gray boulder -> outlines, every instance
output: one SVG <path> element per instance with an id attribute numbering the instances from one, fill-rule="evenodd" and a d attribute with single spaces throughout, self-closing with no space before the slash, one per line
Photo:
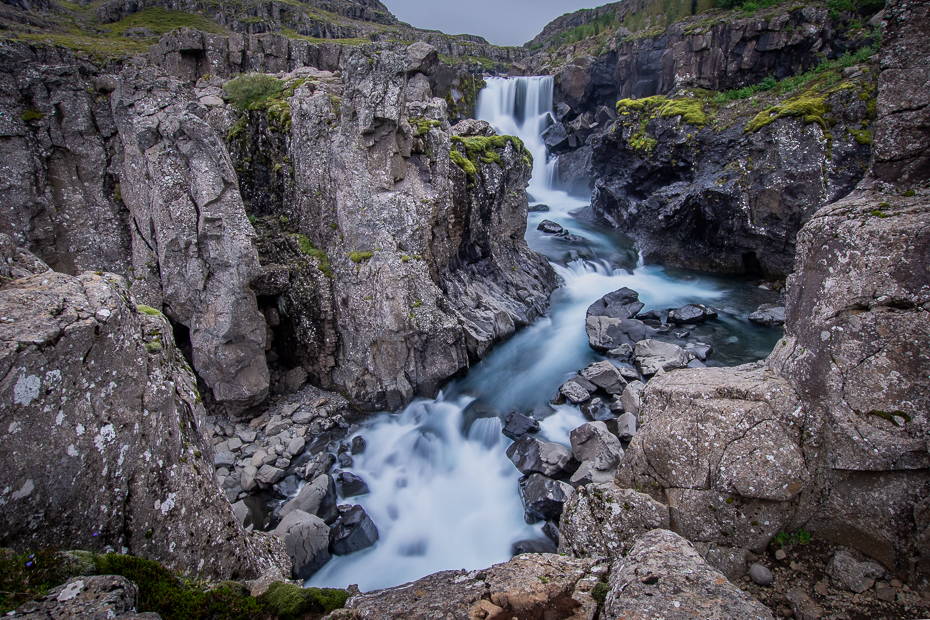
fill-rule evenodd
<path id="1" fill-rule="evenodd" d="M 752 313 L 748 317 L 751 322 L 762 325 L 771 326 L 779 326 L 784 325 L 785 319 L 785 307 L 772 304 L 762 304 Z"/>
<path id="2" fill-rule="evenodd" d="M 559 389 L 559 393 L 570 402 L 577 405 L 591 399 L 591 392 L 590 392 L 582 386 L 581 382 L 575 379 L 572 379 L 562 384 Z"/>
<path id="3" fill-rule="evenodd" d="M 574 491 L 571 486 L 563 482 L 552 479 L 537 473 L 532 473 L 521 485 L 520 490 L 524 505 L 527 521 L 534 521 L 542 520 L 549 521 L 559 521 L 562 514 L 564 505 Z"/>
<path id="4" fill-rule="evenodd" d="M 749 550 L 745 549 L 729 547 L 711 546 L 706 553 L 705 558 L 709 564 L 724 574 L 729 581 L 734 582 L 744 577 L 748 571 Z"/>
<path id="5" fill-rule="evenodd" d="M 618 395 L 622 393 L 627 383 L 620 373 L 616 366 L 606 360 L 602 360 L 591 364 L 580 372 L 582 376 L 596 386 L 613 395 Z"/>
<path id="6" fill-rule="evenodd" d="M 629 412 L 624 412 L 619 418 L 617 424 L 617 435 L 621 441 L 630 441 L 635 435 L 638 425 L 636 415 Z"/>
<path id="7" fill-rule="evenodd" d="M 565 505 L 559 527 L 559 551 L 577 557 L 606 557 L 613 561 L 621 558 L 630 551 L 638 538 L 650 530 L 669 527 L 669 508 L 646 495 L 629 489 L 623 489 L 610 482 L 596 484 L 590 484 L 577 489 Z"/>
<path id="8" fill-rule="evenodd" d="M 682 620 L 696 618 L 711 620 L 773 620 L 772 612 L 728 581 L 720 572 L 710 566 L 686 539 L 665 529 L 657 529 L 643 535 L 625 557 L 618 558 L 613 564 L 609 581 L 610 591 L 602 613 L 609 618 L 662 618 L 666 620 Z"/>
<path id="9" fill-rule="evenodd" d="M 593 462 L 596 468 L 602 471 L 610 471 L 615 469 L 624 453 L 619 439 L 608 430 L 607 426 L 604 422 L 594 421 L 585 424 L 571 431 L 570 438 L 573 456 L 580 462 Z"/>
<path id="10" fill-rule="evenodd" d="M 884 576 L 886 571 L 881 565 L 870 561 L 860 562 L 847 551 L 841 550 L 836 552 L 827 567 L 826 572 L 836 587 L 857 593 L 863 592 L 871 588 L 876 580 Z"/>
<path id="11" fill-rule="evenodd" d="M 701 322 L 718 317 L 716 310 L 702 304 L 688 304 L 679 308 L 669 310 L 667 321 L 670 323 L 681 324 L 688 324 Z"/>
<path id="12" fill-rule="evenodd" d="M 642 407 L 642 399 L 641 394 L 646 385 L 638 380 L 629 383 L 621 395 L 621 403 L 625 412 L 638 417 Z"/>
<path id="13" fill-rule="evenodd" d="M 288 565 L 281 546 L 260 533 L 249 534 L 241 527 L 214 479 L 212 443 L 203 434 L 206 413 L 198 397 L 196 379 L 171 337 L 173 327 L 160 313 L 136 307 L 123 280 L 111 274 L 73 276 L 49 272 L 5 283 L 0 290 L 0 316 L 15 320 L 0 323 L 0 368 L 6 368 L 0 384 L 0 407 L 6 439 L 0 443 L 0 500 L 4 517 L 0 522 L 0 539 L 9 546 L 70 548 L 78 539 L 93 552 L 113 547 L 181 571 L 198 565 L 201 574 L 223 580 L 234 573 L 254 577 L 273 565 Z"/>
<path id="14" fill-rule="evenodd" d="M 347 555 L 374 545 L 379 537 L 377 528 L 368 515 L 360 505 L 354 505 L 338 518 L 329 534 L 329 547 L 334 555 Z"/>
<path id="15" fill-rule="evenodd" d="M 270 486 L 278 482 L 284 478 L 286 474 L 285 470 L 270 464 L 263 464 L 254 477 L 254 480 L 264 487 Z"/>
<path id="16" fill-rule="evenodd" d="M 654 375 L 661 370 L 667 372 L 674 369 L 685 368 L 690 360 L 688 353 L 682 348 L 676 345 L 652 339 L 646 339 L 637 343 L 634 352 L 636 366 L 643 375 L 648 376 Z"/>
<path id="17" fill-rule="evenodd" d="M 84 618 L 114 618 L 120 620 L 161 620 L 157 613 L 136 613 L 138 597 L 138 587 L 126 578 L 118 575 L 76 576 L 70 579 L 63 585 L 53 588 L 44 596 L 22 606 L 7 615 L 24 620 L 45 620 L 52 618 L 63 620 L 76 620 Z"/>
<path id="18" fill-rule="evenodd" d="M 758 563 L 754 563 L 749 568 L 748 573 L 751 580 L 756 584 L 762 586 L 770 586 L 774 581 L 774 577 L 771 571 L 766 567 Z"/>
<path id="19" fill-rule="evenodd" d="M 618 319 L 601 316 L 587 316 L 585 327 L 589 342 L 589 346 L 596 351 L 604 353 L 628 345 L 632 347 L 638 342 L 646 337 L 646 326 L 642 321 L 635 319 Z"/>
<path id="20" fill-rule="evenodd" d="M 559 235 L 565 232 L 564 228 L 560 225 L 550 220 L 543 220 L 537 227 L 537 229 L 545 234 Z"/>
<path id="21" fill-rule="evenodd" d="M 570 449 L 557 443 L 545 442 L 531 436 L 523 436 L 507 448 L 506 454 L 521 473 L 526 474 L 539 473 L 550 477 L 568 475 L 577 470 L 577 464 Z"/>
<path id="22" fill-rule="evenodd" d="M 558 553 L 557 546 L 548 539 L 541 539 L 526 539 L 515 542 L 511 547 L 511 555 L 517 555 L 529 553 L 544 553 L 553 554 Z"/>
<path id="23" fill-rule="evenodd" d="M 338 471 L 338 469 L 335 477 L 338 484 L 340 495 L 344 498 L 353 497 L 369 493 L 369 488 L 363 479 L 357 475 L 350 472 Z"/>
<path id="24" fill-rule="evenodd" d="M 645 305 L 639 301 L 639 296 L 637 292 L 625 287 L 607 294 L 592 304 L 587 310 L 586 317 L 595 316 L 602 316 L 617 319 L 630 319 L 636 317 Z"/>
<path id="25" fill-rule="evenodd" d="M 293 565 L 293 575 L 299 579 L 307 579 L 311 576 L 330 560 L 329 541 L 330 532 L 329 528 L 320 518 L 299 510 L 294 510 L 287 515 L 275 529 L 275 535 L 284 541 L 285 547 Z"/>
<path id="26" fill-rule="evenodd" d="M 326 474 L 318 477 L 310 483 L 303 486 L 296 496 L 283 505 L 279 514 L 283 518 L 295 510 L 299 510 L 317 516 L 330 526 L 338 516 L 335 482 L 331 475 Z"/>

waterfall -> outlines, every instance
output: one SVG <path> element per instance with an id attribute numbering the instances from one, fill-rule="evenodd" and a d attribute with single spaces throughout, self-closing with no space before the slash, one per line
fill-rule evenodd
<path id="1" fill-rule="evenodd" d="M 541 135 L 554 121 L 552 115 L 554 82 L 551 76 L 500 78 L 492 77 L 486 78 L 486 87 L 479 95 L 476 113 L 477 118 L 489 122 L 499 134 L 518 136 L 533 156 L 533 173 L 529 188 L 530 194 L 538 201 L 555 189 L 557 159 L 549 162 L 547 149 Z"/>

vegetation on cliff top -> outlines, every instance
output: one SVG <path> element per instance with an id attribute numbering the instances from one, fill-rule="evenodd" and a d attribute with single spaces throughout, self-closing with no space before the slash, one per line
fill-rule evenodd
<path id="1" fill-rule="evenodd" d="M 488 137 L 478 136 L 465 137 L 452 135 L 453 147 L 450 152 L 450 156 L 453 162 L 465 171 L 468 179 L 468 187 L 474 186 L 478 163 L 487 164 L 495 163 L 503 168 L 503 163 L 496 149 L 505 149 L 508 143 L 512 143 L 517 152 L 521 154 L 525 165 L 532 167 L 533 158 L 520 139 L 514 136 L 498 135 Z M 464 154 L 456 147 L 460 146 L 466 150 Z"/>
<path id="2" fill-rule="evenodd" d="M 132 556 L 117 554 L 98 555 L 87 552 L 71 552 L 64 554 L 51 550 L 19 554 L 0 549 L 0 613 L 5 613 L 25 603 L 46 595 L 53 588 L 64 583 L 72 576 L 95 574 L 124 576 L 138 586 L 137 612 L 156 612 L 165 620 L 296 620 L 309 617 L 317 617 L 344 606 L 350 593 L 339 589 L 302 588 L 291 583 L 275 582 L 260 597 L 252 597 L 246 587 L 239 582 L 229 581 L 211 585 L 199 580 L 176 576 L 158 563 Z"/>

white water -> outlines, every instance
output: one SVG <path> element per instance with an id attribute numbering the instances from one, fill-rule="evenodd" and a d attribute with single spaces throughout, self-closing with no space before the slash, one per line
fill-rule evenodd
<path id="1" fill-rule="evenodd" d="M 503 453 L 511 442 L 500 433 L 502 422 L 498 417 L 471 418 L 466 411 L 468 405 L 493 407 L 502 415 L 515 409 L 526 413 L 549 400 L 560 384 L 599 356 L 588 346 L 583 324 L 587 306 L 608 292 L 627 286 L 639 292 L 646 309 L 663 309 L 689 303 L 709 303 L 721 310 L 721 320 L 703 329 L 727 364 L 759 359 L 770 351 L 778 333 L 754 328 L 744 319 L 759 302 L 750 287 L 711 277 L 641 266 L 630 240 L 573 218 L 569 213 L 588 204 L 552 187 L 553 169 L 539 134 L 546 128 L 552 105 L 552 77 L 536 78 L 491 79 L 479 98 L 477 117 L 490 122 L 500 134 L 519 135 L 534 156 L 534 174 L 528 190 L 535 202 L 548 204 L 550 212 L 530 214 L 526 236 L 531 247 L 547 255 L 565 284 L 552 295 L 550 314 L 497 347 L 463 379 L 450 384 L 439 399 L 416 401 L 400 414 L 380 414 L 355 433 L 366 438 L 368 449 L 356 457 L 352 471 L 364 478 L 372 492 L 349 500 L 362 505 L 379 528 L 380 539 L 373 548 L 328 562 L 307 584 L 319 587 L 343 587 L 355 583 L 364 591 L 402 584 L 441 570 L 484 568 L 510 558 L 511 545 L 520 539 L 541 537 L 541 525 L 526 525 L 518 489 L 519 473 Z M 541 437 L 568 445 L 568 433 L 586 421 L 576 407 L 562 406 L 541 422 Z M 538 233 L 535 226 L 546 217 L 587 238 L 585 243 L 573 244 Z"/>

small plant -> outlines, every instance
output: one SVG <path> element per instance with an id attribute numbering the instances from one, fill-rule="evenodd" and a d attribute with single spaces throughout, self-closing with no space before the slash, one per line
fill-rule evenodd
<path id="1" fill-rule="evenodd" d="M 67 579 L 63 557 L 56 551 L 48 549 L 32 553 L 16 554 L 6 550 L 0 550 L 0 613 L 5 613 L 29 601 L 47 594 L 48 590 L 62 583 Z"/>
<path id="2" fill-rule="evenodd" d="M 253 73 L 242 75 L 226 83 L 223 88 L 227 100 L 235 107 L 244 111 L 254 104 L 264 101 L 280 93 L 283 89 L 283 83 L 278 79 L 272 76 L 264 74 Z"/>
<path id="3" fill-rule="evenodd" d="M 796 544 L 803 546 L 809 544 L 812 538 L 811 534 L 805 530 L 800 529 L 792 533 L 782 532 L 776 535 L 772 539 L 772 543 L 780 547 L 784 547 L 789 545 Z"/>

